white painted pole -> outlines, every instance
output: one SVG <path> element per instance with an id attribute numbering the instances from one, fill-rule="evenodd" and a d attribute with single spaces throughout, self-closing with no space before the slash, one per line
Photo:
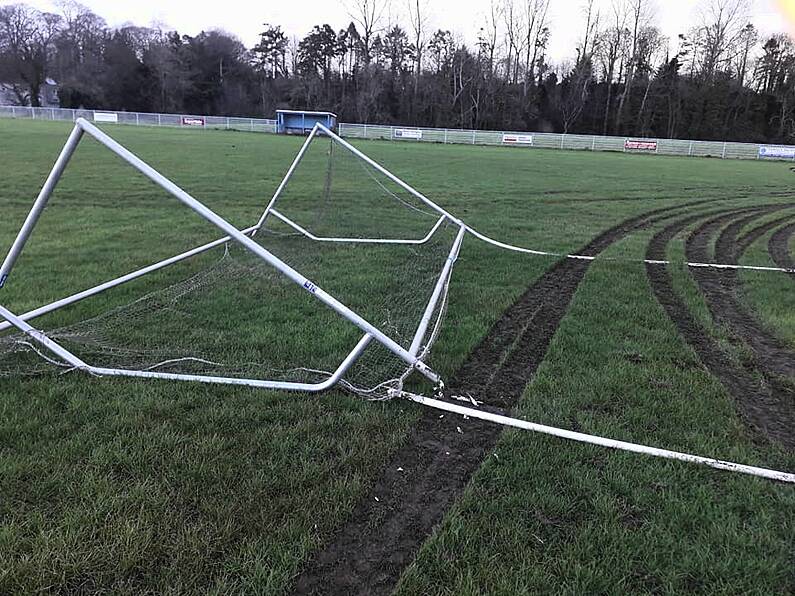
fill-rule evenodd
<path id="1" fill-rule="evenodd" d="M 285 381 L 262 380 L 228 377 L 220 377 L 201 375 L 162 373 L 147 371 L 88 367 L 87 372 L 101 376 L 140 378 L 173 381 L 191 382 L 207 384 L 219 384 L 250 387 L 260 389 L 295 391 L 315 393 L 328 390 L 337 384 L 374 338 L 368 334 L 363 337 L 335 371 L 326 380 L 319 383 L 300 383 Z"/>
<path id="2" fill-rule="evenodd" d="M 437 281 L 433 292 L 414 337 L 409 350 L 411 354 L 417 356 L 419 353 L 429 325 L 434 312 L 441 296 L 450 278 L 452 268 L 458 257 L 463 238 L 466 232 L 466 228 L 461 226 L 444 266 L 441 274 Z"/>
<path id="3" fill-rule="evenodd" d="M 533 423 L 425 397 L 406 393 L 400 395 L 420 404 L 439 410 L 462 415 L 507 426 L 549 435 L 588 444 L 663 458 L 704 465 L 717 469 L 741 473 L 787 483 L 795 483 L 795 474 L 777 471 L 667 450 L 600 437 Z"/>
<path id="4" fill-rule="evenodd" d="M 313 128 L 302 146 L 275 192 L 257 224 L 257 229 L 261 228 L 264 224 L 267 218 L 269 213 L 275 204 L 291 177 L 303 158 L 318 130 L 318 123 Z"/>
<path id="5" fill-rule="evenodd" d="M 70 352 L 48 338 L 44 333 L 34 328 L 0 305 L 0 318 L 4 318 L 29 337 L 66 362 L 77 368 L 86 369 L 90 368 L 86 363 Z"/>
<path id="6" fill-rule="evenodd" d="M 83 135 L 83 129 L 77 124 L 72 131 L 36 200 L 28 216 L 16 238 L 0 269 L 0 289 L 4 286 L 18 258 L 22 251 L 48 202 L 53 191 Z"/>
<path id="7" fill-rule="evenodd" d="M 414 240 L 408 239 L 395 239 L 361 238 L 329 237 L 320 237 L 316 236 L 275 209 L 271 208 L 269 213 L 296 231 L 310 239 L 318 242 L 374 244 L 418 245 L 426 244 L 447 217 L 441 216 L 437 222 L 423 238 Z"/>

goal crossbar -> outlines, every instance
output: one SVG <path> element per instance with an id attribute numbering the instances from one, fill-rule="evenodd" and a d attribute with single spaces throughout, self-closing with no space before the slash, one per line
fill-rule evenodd
<path id="1" fill-rule="evenodd" d="M 256 242 L 252 238 L 263 225 L 312 140 L 323 127 L 315 127 L 310 134 L 257 224 L 241 231 L 86 120 L 79 118 L 0 269 L 0 289 L 4 286 L 62 175 L 83 136 L 87 134 L 224 233 L 224 237 L 18 316 L 0 304 L 0 332 L 15 327 L 31 339 L 75 368 L 100 376 L 121 376 L 241 385 L 264 388 L 303 391 L 322 391 L 335 385 L 374 339 L 408 365 L 435 383 L 441 382 L 440 376 L 418 357 L 416 346 L 420 345 L 427 332 L 428 323 L 442 295 L 437 290 L 449 281 L 451 266 L 457 256 L 465 230 L 461 224 L 457 236 L 409 349 L 405 348 L 389 336 Z M 333 374 L 324 381 L 316 384 L 163 373 L 146 370 L 131 370 L 94 367 L 85 362 L 27 322 L 146 275 L 203 253 L 230 241 L 234 241 L 302 288 L 323 304 L 366 333 Z M 440 218 L 422 242 L 427 242 L 449 217 L 441 213 Z M 353 242 L 365 240 L 389 244 L 393 241 L 379 239 L 338 239 L 328 240 Z M 406 244 L 417 244 L 418 240 L 402 240 Z M 281 214 L 275 215 L 281 219 L 289 219 Z"/>

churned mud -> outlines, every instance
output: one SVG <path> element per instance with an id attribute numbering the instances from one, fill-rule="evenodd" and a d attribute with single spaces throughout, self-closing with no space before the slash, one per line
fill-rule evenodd
<path id="1" fill-rule="evenodd" d="M 496 443 L 502 431 L 501 427 L 474 419 L 465 420 L 430 409 L 425 411 L 403 446 L 399 449 L 372 488 L 327 545 L 317 552 L 296 580 L 296 594 L 384 594 L 390 592 L 423 543 L 464 489 L 469 479 Z M 562 259 L 543 275 L 503 314 L 453 377 L 446 395 L 470 394 L 489 407 L 510 408 L 516 404 L 545 355 L 553 337 L 591 263 L 585 260 Z M 680 214 L 681 210 L 707 201 L 652 211 L 628 220 L 601 234 L 580 250 L 579 254 L 595 256 L 631 232 Z"/>

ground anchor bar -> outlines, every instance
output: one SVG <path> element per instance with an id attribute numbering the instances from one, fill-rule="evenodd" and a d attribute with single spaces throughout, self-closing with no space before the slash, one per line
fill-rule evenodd
<path id="1" fill-rule="evenodd" d="M 530 422 L 462 406 L 431 398 L 404 392 L 400 392 L 398 396 L 403 397 L 427 407 L 512 427 L 531 431 L 589 444 L 662 458 L 700 464 L 717 469 L 755 476 L 781 482 L 795 484 L 795 474 L 783 472 L 667 450 L 575 432 Z"/>
<path id="2" fill-rule="evenodd" d="M 372 335 L 366 334 L 357 344 L 334 373 L 329 376 L 325 381 L 318 383 L 300 383 L 284 381 L 274 381 L 200 375 L 161 373 L 150 371 L 140 371 L 91 367 L 88 372 L 102 376 L 109 376 L 192 382 L 208 384 L 219 384 L 243 386 L 260 389 L 283 390 L 315 393 L 328 390 L 336 385 L 364 351 L 373 339 Z"/>
<path id="3" fill-rule="evenodd" d="M 10 311 L 0 305 L 0 318 L 5 319 L 33 340 L 69 364 L 76 368 L 83 370 L 89 370 L 91 367 L 75 355 L 52 340 L 39 330 L 34 328 L 22 320 Z"/>
<path id="4" fill-rule="evenodd" d="M 295 222 L 272 207 L 268 212 L 272 215 L 301 234 L 314 241 L 324 242 L 347 243 L 391 244 L 410 245 L 418 245 L 425 244 L 439 228 L 446 218 L 446 216 L 441 216 L 425 237 L 417 240 L 388 239 L 366 238 L 319 237 L 313 234 Z"/>

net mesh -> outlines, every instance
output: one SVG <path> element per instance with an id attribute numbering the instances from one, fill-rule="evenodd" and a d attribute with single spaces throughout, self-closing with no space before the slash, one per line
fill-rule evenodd
<path id="1" fill-rule="evenodd" d="M 309 383 L 323 382 L 342 362 L 362 337 L 363 332 L 238 243 L 227 243 L 204 257 L 209 264 L 197 272 L 180 263 L 168 269 L 169 282 L 129 303 L 83 320 L 52 328 L 40 327 L 48 336 L 91 365 L 106 368 Z M 275 204 L 281 219 L 272 214 L 253 239 L 408 350 L 453 246 L 458 228 L 446 222 L 438 226 L 428 240 L 418 244 L 362 243 L 353 239 L 416 240 L 424 239 L 439 221 L 439 215 L 357 156 L 329 138 L 315 138 Z M 344 376 L 343 387 L 370 399 L 387 399 L 391 389 L 400 389 L 411 371 L 405 362 L 374 340 Z M 0 333 L 0 376 L 51 374 L 71 370 L 19 332 Z M 447 296 L 446 287 L 435 309 L 422 344 L 423 361 L 432 366 L 430 349 L 443 320 Z"/>

